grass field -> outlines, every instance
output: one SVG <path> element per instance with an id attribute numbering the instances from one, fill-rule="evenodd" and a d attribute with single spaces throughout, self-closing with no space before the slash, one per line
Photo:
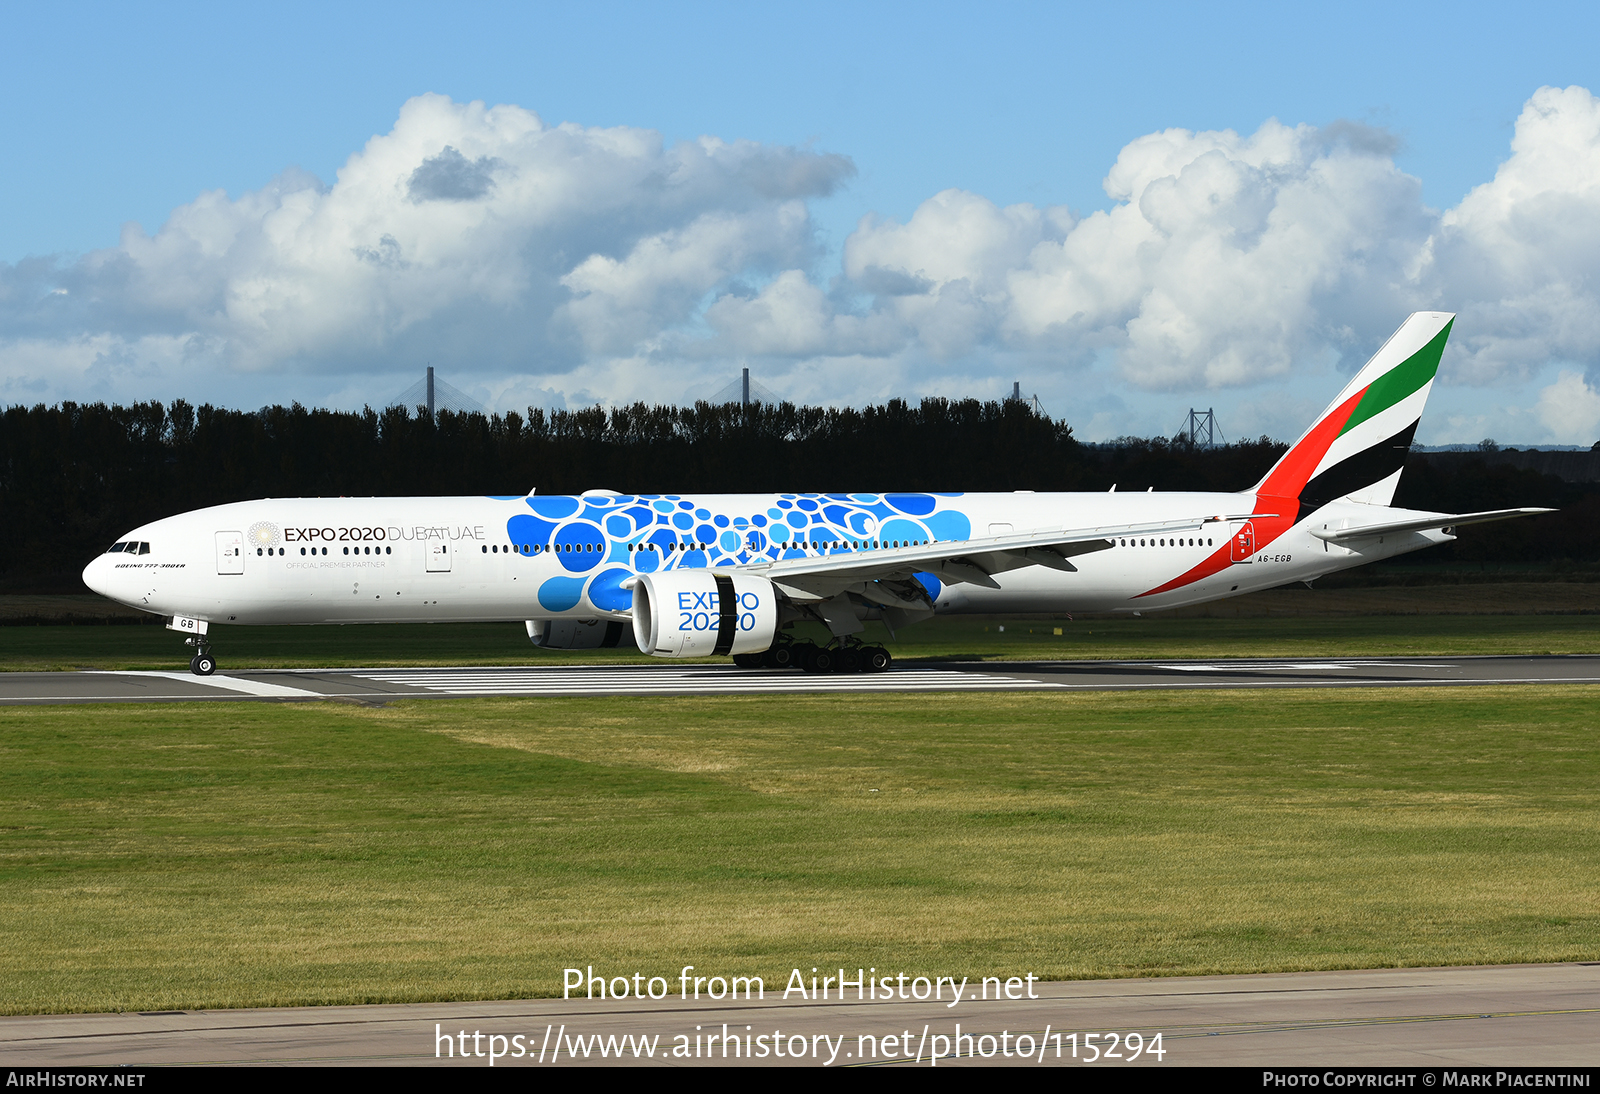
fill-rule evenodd
<path id="1" fill-rule="evenodd" d="M 375 707 L 336 703 L 3 708 L 0 720 L 0 1011 L 19 1013 L 551 995 L 568 965 L 675 977 L 680 965 L 783 982 L 794 966 L 1061 977 L 1600 959 L 1599 689 L 1522 687 L 1412 691 L 904 696 L 426 701 Z"/>
<path id="2" fill-rule="evenodd" d="M 894 641 L 878 624 L 870 624 L 865 637 L 886 644 L 902 660 L 1113 659 L 1201 657 L 1600 653 L 1600 583 L 1527 582 L 1477 586 L 1322 590 L 1280 589 L 1148 617 L 1022 618 L 937 618 L 902 630 Z M 531 647 L 520 623 L 301 627 L 217 627 L 213 635 L 221 669 L 434 665 L 502 665 L 643 662 L 649 659 L 634 653 L 541 651 Z M 27 626 L 0 626 L 0 669 L 33 671 L 75 668 L 182 669 L 189 658 L 180 636 L 156 626 L 107 625 Z M 92 597 L 0 597 L 0 619 L 112 615 L 129 611 Z"/>

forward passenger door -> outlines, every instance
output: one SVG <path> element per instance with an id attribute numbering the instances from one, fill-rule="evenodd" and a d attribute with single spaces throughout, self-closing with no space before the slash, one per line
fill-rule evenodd
<path id="1" fill-rule="evenodd" d="M 217 570 L 218 575 L 238 575 L 244 573 L 243 541 L 244 537 L 242 531 L 219 531 L 215 535 Z"/>

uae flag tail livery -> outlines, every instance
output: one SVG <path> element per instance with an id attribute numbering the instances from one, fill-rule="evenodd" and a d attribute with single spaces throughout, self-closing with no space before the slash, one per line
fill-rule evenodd
<path id="1" fill-rule="evenodd" d="M 1448 313 L 1427 312 L 1412 314 L 1254 489 L 1259 505 L 1269 503 L 1297 522 L 1329 502 L 1342 499 L 1386 507 L 1392 500 L 1455 318 Z"/>
<path id="2" fill-rule="evenodd" d="M 1449 313 L 1412 314 L 1258 484 L 1239 493 L 1153 492 L 1127 483 L 1103 493 L 989 493 L 847 491 L 854 483 L 817 483 L 826 492 L 726 495 L 696 493 L 634 494 L 598 488 L 573 496 L 268 499 L 240 502 L 171 516 L 130 531 L 84 569 L 85 584 L 110 598 L 161 616 L 193 646 L 192 671 L 213 673 L 212 645 L 225 625 L 517 621 L 541 651 L 630 646 L 659 657 L 731 656 L 743 668 L 800 668 L 815 672 L 883 671 L 893 660 L 880 638 L 937 613 L 1050 613 L 1150 611 L 1208 601 L 1316 577 L 1449 541 L 1457 526 L 1547 511 L 1521 509 L 1452 514 L 1395 509 L 1391 503 L 1454 319 Z"/>

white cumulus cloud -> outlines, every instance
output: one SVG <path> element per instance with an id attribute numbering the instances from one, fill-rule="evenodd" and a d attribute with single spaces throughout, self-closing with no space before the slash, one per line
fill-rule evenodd
<path id="1" fill-rule="evenodd" d="M 1540 393 L 1536 409 L 1538 417 L 1558 443 L 1589 443 L 1600 436 L 1600 392 L 1590 385 L 1582 375 L 1569 370 L 1562 370 L 1556 382 L 1544 388 Z"/>
<path id="2" fill-rule="evenodd" d="M 547 125 L 530 110 L 424 96 L 406 102 L 392 131 L 373 138 L 346 163 L 331 186 L 293 169 L 263 189 L 234 198 L 213 191 L 176 210 L 154 235 L 129 224 L 118 247 L 66 262 L 35 258 L 0 268 L 0 345 L 53 343 L 60 347 L 53 390 L 106 387 L 80 366 L 85 341 L 108 338 L 120 352 L 149 360 L 177 380 L 185 363 L 198 372 L 413 370 L 425 360 L 459 362 L 481 373 L 563 373 L 599 354 L 624 350 L 695 318 L 705 296 L 731 275 L 790 268 L 812 259 L 814 235 L 805 200 L 829 194 L 854 172 L 848 158 L 803 150 L 708 138 L 667 147 L 653 130 Z M 33 380 L 12 364 L 2 382 L 19 394 Z M 150 339 L 181 341 L 180 360 Z M 110 385 L 109 393 L 126 398 L 128 385 Z"/>
<path id="3" fill-rule="evenodd" d="M 652 130 L 549 125 L 529 110 L 423 96 L 405 103 L 393 128 L 353 154 L 330 185 L 294 169 L 251 194 L 202 193 L 152 234 L 130 225 L 116 247 L 75 258 L 30 258 L 0 269 L 0 400 L 183 393 L 197 377 L 333 376 L 331 391 L 359 391 L 361 374 L 416 371 L 425 360 L 474 375 L 481 398 L 626 401 L 715 388 L 749 362 L 779 391 L 842 402 L 924 391 L 979 393 L 1021 374 L 1064 414 L 1072 399 L 1240 388 L 1264 429 L 1291 380 L 1357 366 L 1410 311 L 1431 307 L 1459 312 L 1443 378 L 1494 405 L 1517 387 L 1527 414 L 1563 437 L 1583 432 L 1594 394 L 1581 375 L 1600 366 L 1600 99 L 1575 87 L 1538 89 L 1523 107 L 1505 163 L 1452 209 L 1427 208 L 1418 181 L 1397 168 L 1392 134 L 1348 122 L 1318 127 L 1267 122 L 1254 132 L 1166 130 L 1131 140 L 1104 178 L 1109 207 L 1079 216 L 1060 206 L 999 205 L 980 194 L 951 189 L 931 195 L 903 222 L 869 212 L 844 242 L 836 269 L 821 269 L 810 203 L 845 186 L 855 169 L 843 155 L 710 137 L 668 146 Z M 1528 387 L 1555 367 L 1569 370 L 1540 396 Z"/>

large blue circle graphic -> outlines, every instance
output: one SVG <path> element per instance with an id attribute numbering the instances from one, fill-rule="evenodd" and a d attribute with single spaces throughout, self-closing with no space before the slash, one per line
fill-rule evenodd
<path id="1" fill-rule="evenodd" d="M 557 556 L 564 568 L 570 572 L 585 572 L 593 569 L 604 560 L 599 550 L 589 550 L 604 544 L 604 538 L 599 528 L 588 523 L 574 522 L 563 526 L 556 534 L 553 541 L 561 549 Z"/>
<path id="2" fill-rule="evenodd" d="M 926 494 L 886 494 L 885 501 L 900 512 L 915 516 L 922 516 L 932 513 L 937 503 L 935 498 Z"/>
<path id="3" fill-rule="evenodd" d="M 541 607 L 551 611 L 563 612 L 576 607 L 581 598 L 584 581 L 580 578 L 556 577 L 546 581 L 540 586 L 538 597 Z"/>
<path id="4" fill-rule="evenodd" d="M 902 519 L 895 519 L 884 522 L 878 533 L 880 540 L 889 543 L 896 543 L 900 546 L 906 545 L 908 541 L 920 541 L 928 538 L 926 531 L 917 523 Z"/>
<path id="5" fill-rule="evenodd" d="M 527 497 L 526 502 L 533 511 L 547 518 L 559 519 L 573 515 L 579 510 L 581 502 L 578 498 L 566 496 L 550 496 L 540 497 Z"/>
<path id="6" fill-rule="evenodd" d="M 971 537 L 971 522 L 965 514 L 954 510 L 947 510 L 927 517 L 924 522 L 934 537 L 941 540 L 963 540 Z"/>
<path id="7" fill-rule="evenodd" d="M 547 543 L 551 534 L 557 525 L 526 514 L 511 517 L 507 523 L 507 535 L 514 545 L 517 552 L 521 554 L 523 546 Z"/>

